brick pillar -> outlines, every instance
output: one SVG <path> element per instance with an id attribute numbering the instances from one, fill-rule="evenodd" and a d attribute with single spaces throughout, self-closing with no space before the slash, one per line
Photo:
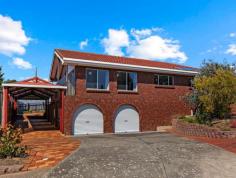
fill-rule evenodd
<path id="1" fill-rule="evenodd" d="M 63 134 L 64 132 L 64 90 L 61 90 L 61 94 L 60 92 L 61 96 L 60 95 L 61 100 L 61 104 L 60 115 L 60 130 Z"/>
<path id="2" fill-rule="evenodd" d="M 9 100 L 8 95 L 8 89 L 9 88 L 5 87 L 3 89 L 3 98 L 2 113 L 2 127 L 5 128 L 6 128 L 8 121 L 8 98 Z"/>

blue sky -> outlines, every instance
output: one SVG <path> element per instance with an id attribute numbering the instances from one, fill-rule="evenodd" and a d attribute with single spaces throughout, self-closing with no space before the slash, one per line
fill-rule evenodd
<path id="1" fill-rule="evenodd" d="M 169 1 L 163 0 L 147 0 L 143 1 L 131 0 L 127 1 L 123 0 L 115 1 L 104 0 L 94 1 L 70 0 L 50 1 L 43 0 L 37 1 L 0 0 L 0 64 L 3 68 L 6 79 L 15 79 L 20 80 L 34 75 L 37 66 L 39 75 L 43 78 L 48 78 L 54 48 L 63 48 L 67 49 L 127 56 L 144 57 L 152 60 L 156 60 L 179 63 L 196 67 L 199 67 L 203 59 L 213 59 L 220 62 L 227 60 L 229 63 L 236 62 L 236 0 L 173 0 Z"/>

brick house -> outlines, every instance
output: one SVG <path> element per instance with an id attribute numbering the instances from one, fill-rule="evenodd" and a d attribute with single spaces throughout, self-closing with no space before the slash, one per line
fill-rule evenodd
<path id="1" fill-rule="evenodd" d="M 50 74 L 50 80 L 58 84 L 67 86 L 66 93 L 64 99 L 64 109 L 63 130 L 64 133 L 70 135 L 98 133 L 107 133 L 155 131 L 158 126 L 165 125 L 169 125 L 173 116 L 181 114 L 191 114 L 191 109 L 185 103 L 183 99 L 184 95 L 191 91 L 191 81 L 197 73 L 197 69 L 191 67 L 162 62 L 151 61 L 149 60 L 121 57 L 81 52 L 56 49 L 54 53 Z"/>

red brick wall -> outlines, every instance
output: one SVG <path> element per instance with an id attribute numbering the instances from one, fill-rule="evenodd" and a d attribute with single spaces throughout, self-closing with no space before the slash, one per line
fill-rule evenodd
<path id="1" fill-rule="evenodd" d="M 172 116 L 179 114 L 190 114 L 190 109 L 185 103 L 182 98 L 187 93 L 191 91 L 189 85 L 189 78 L 182 76 L 175 76 L 175 82 L 176 86 L 172 88 L 163 88 L 157 87 L 154 83 L 154 73 L 150 73 L 138 72 L 138 93 L 122 93 L 117 91 L 116 70 L 110 70 L 109 74 L 110 76 L 109 92 L 88 91 L 86 90 L 85 69 L 87 68 L 81 67 L 76 67 L 76 74 L 77 78 L 76 85 L 76 96 L 66 96 L 65 99 L 64 126 L 65 130 L 65 134 L 72 134 L 73 120 L 73 114 L 81 105 L 86 104 L 95 104 L 102 111 L 104 118 L 104 132 L 106 133 L 113 132 L 113 124 L 114 116 L 120 105 L 127 104 L 134 106 L 139 113 L 140 117 L 140 131 L 155 131 L 157 126 L 164 125 L 170 125 Z"/>
<path id="2" fill-rule="evenodd" d="M 203 136 L 211 138 L 236 138 L 236 132 L 234 131 L 221 131 L 218 129 L 209 127 L 205 125 L 195 124 L 191 123 L 187 123 L 179 119 L 173 119 L 172 121 L 172 125 L 174 130 L 183 134 L 193 136 Z"/>

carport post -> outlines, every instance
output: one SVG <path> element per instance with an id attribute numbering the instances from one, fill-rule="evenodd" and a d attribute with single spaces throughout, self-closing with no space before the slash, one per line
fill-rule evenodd
<path id="1" fill-rule="evenodd" d="M 61 90 L 60 95 L 61 93 L 61 102 L 60 117 L 60 130 L 63 134 L 64 132 L 64 90 Z"/>
<path id="2" fill-rule="evenodd" d="M 2 128 L 6 128 L 8 121 L 8 89 L 9 88 L 5 87 L 3 89 L 3 99 L 2 114 Z"/>
<path id="3" fill-rule="evenodd" d="M 17 109 L 17 102 L 15 98 L 13 101 L 13 105 L 15 112 Z"/>

